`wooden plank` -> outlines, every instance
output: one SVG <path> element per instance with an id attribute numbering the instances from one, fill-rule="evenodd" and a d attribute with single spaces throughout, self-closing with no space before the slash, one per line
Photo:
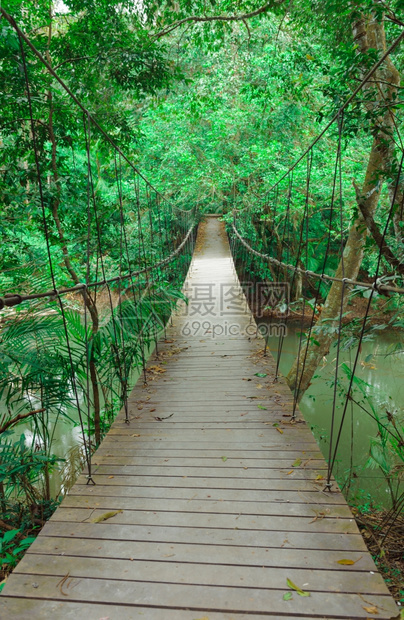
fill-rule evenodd
<path id="1" fill-rule="evenodd" d="M 196 447 L 191 450 L 189 444 L 185 444 L 182 448 L 175 445 L 167 447 L 166 443 L 157 447 L 155 444 L 150 444 L 150 449 L 137 446 L 135 451 L 131 450 L 131 446 L 125 446 L 127 454 L 121 452 L 116 445 L 111 446 L 104 442 L 100 447 L 93 458 L 93 462 L 97 462 L 99 456 L 103 458 L 119 456 L 127 457 L 130 465 L 130 454 L 132 459 L 155 458 L 159 457 L 164 458 L 191 459 L 221 459 L 224 453 L 223 448 L 225 448 L 228 460 L 235 461 L 239 459 L 251 461 L 269 461 L 274 460 L 276 454 L 280 454 L 280 467 L 284 467 L 288 465 L 295 456 L 304 459 L 306 454 L 308 463 L 304 466 L 309 468 L 310 462 L 320 460 L 324 467 L 324 459 L 316 456 L 312 456 L 313 453 L 309 452 L 309 448 L 301 450 L 297 449 L 295 444 L 284 444 L 280 446 L 277 443 L 272 446 L 259 449 L 239 449 L 233 444 L 229 444 L 214 448 L 204 447 L 199 449 Z M 281 461 L 285 461 L 284 465 Z"/>
<path id="2" fill-rule="evenodd" d="M 201 430 L 197 433 L 186 430 L 182 431 L 180 435 L 183 442 L 207 443 L 211 444 L 213 441 L 222 445 L 224 442 L 229 443 L 233 441 L 237 444 L 241 444 L 243 435 L 247 434 L 241 430 L 228 429 L 223 431 L 211 429 L 207 430 Z M 150 438 L 156 441 L 163 438 L 168 441 L 174 441 L 179 434 L 176 430 L 167 428 L 147 433 L 143 433 L 140 438 L 135 438 L 130 435 L 113 435 L 109 436 L 109 444 L 118 443 L 123 444 L 127 443 L 132 444 L 140 443 L 139 439 L 145 439 Z M 249 433 L 249 440 L 265 441 L 269 440 L 276 441 L 279 435 L 275 428 L 270 432 L 265 428 L 261 430 L 252 429 Z M 309 431 L 302 433 L 297 430 L 284 429 L 284 433 L 288 435 L 284 439 L 293 441 L 294 437 L 291 435 L 296 435 L 296 440 L 301 438 L 314 447 L 316 443 L 310 438 Z"/>
<path id="3" fill-rule="evenodd" d="M 39 618 L 43 620 L 55 620 L 55 618 L 63 618 L 63 620 L 77 620 L 81 618 L 87 618 L 91 620 L 97 620 L 103 618 L 110 620 L 162 620 L 195 620 L 196 616 L 201 617 L 201 613 L 187 610 L 137 606 L 109 604 L 102 604 L 83 602 L 77 603 L 66 600 L 60 601 L 33 599 L 24 597 L 16 598 L 3 595 L 0 599 L 0 617 L 11 618 L 15 620 L 25 620 L 29 618 Z M 209 620 L 262 620 L 263 616 L 254 614 L 209 612 Z M 296 620 L 296 616 L 283 615 L 281 620 Z M 306 620 L 318 620 L 318 616 L 314 617 L 304 616 Z M 277 614 L 273 615 L 269 612 L 264 617 L 277 618 Z M 337 620 L 341 620 L 347 616 L 333 616 Z"/>
<path id="4" fill-rule="evenodd" d="M 198 527 L 190 521 L 186 526 L 136 525 L 120 525 L 113 522 L 100 522 L 95 528 L 93 523 L 86 522 L 77 524 L 70 528 L 65 523 L 57 522 L 48 522 L 44 531 L 44 536 L 53 537 L 95 538 L 99 540 L 120 540 L 189 543 L 205 544 L 206 543 L 224 546 L 234 544 L 245 547 L 281 548 L 286 547 L 305 549 L 320 549 L 325 548 L 347 552 L 354 551 L 366 552 L 366 546 L 360 534 L 336 534 L 331 541 L 329 535 L 319 532 L 300 532 L 270 529 L 259 533 L 255 530 L 237 530 L 230 528 Z"/>
<path id="5" fill-rule="evenodd" d="M 379 611 L 377 616 L 364 614 L 362 598 L 357 594 L 315 592 L 309 597 L 294 597 L 289 601 L 285 602 L 282 597 L 287 588 L 280 590 L 265 588 L 235 588 L 212 586 L 154 583 L 152 589 L 149 583 L 125 581 L 116 582 L 112 579 L 72 579 L 64 589 L 65 595 L 59 586 L 60 577 L 35 575 L 35 589 L 30 575 L 16 574 L 8 584 L 8 596 L 25 596 L 65 601 L 66 593 L 70 600 L 77 602 L 88 602 L 89 592 L 100 603 L 125 604 L 129 601 L 136 606 L 145 606 L 149 605 L 177 609 L 179 600 L 182 607 L 192 611 L 232 613 L 236 612 L 247 612 L 266 613 L 269 608 L 273 615 L 286 613 L 295 614 L 318 615 L 318 609 L 328 609 L 328 618 L 341 615 L 342 609 L 346 617 L 352 620 L 374 617 L 384 619 L 391 618 L 396 611 L 391 597 L 378 595 L 370 596 L 370 604 L 376 605 Z"/>
<path id="6" fill-rule="evenodd" d="M 198 451 L 207 454 L 214 452 L 224 454 L 230 453 L 239 454 L 250 450 L 253 454 L 268 454 L 268 450 L 285 450 L 289 449 L 300 456 L 301 452 L 315 449 L 317 445 L 314 440 L 310 441 L 298 441 L 291 439 L 285 437 L 281 443 L 276 436 L 270 444 L 266 439 L 265 443 L 261 443 L 263 438 L 257 438 L 257 441 L 253 443 L 247 442 L 233 442 L 225 441 L 221 442 L 213 441 L 177 441 L 165 439 L 164 443 L 160 444 L 161 438 L 152 439 L 140 436 L 132 439 L 132 443 L 128 442 L 110 441 L 108 436 L 108 443 L 102 444 L 102 448 L 110 453 L 113 450 L 118 451 L 122 454 L 122 450 L 126 450 L 128 454 L 139 454 L 143 448 L 148 455 L 154 450 L 160 453 L 174 450 L 178 452 L 182 450 L 189 451 L 192 444 L 192 451 Z"/>
<path id="7" fill-rule="evenodd" d="M 182 453 L 174 451 L 174 457 L 171 450 L 167 452 L 160 450 L 156 453 L 160 456 L 146 456 L 147 453 L 143 450 L 143 454 L 136 454 L 136 456 L 123 456 L 118 452 L 106 452 L 99 449 L 93 460 L 94 465 L 108 463 L 112 465 L 141 465 L 150 467 L 163 465 L 169 467 L 184 467 L 184 456 L 178 456 Z M 241 453 L 241 456 L 227 456 L 226 469 L 237 467 L 264 468 L 268 470 L 274 469 L 290 471 L 290 466 L 297 460 L 292 458 L 296 453 L 291 453 L 286 450 L 284 452 L 276 451 L 272 458 L 268 457 L 254 458 L 250 452 Z M 204 456 L 189 450 L 185 455 L 188 467 L 216 467 L 218 463 L 223 462 L 221 453 L 217 452 L 216 456 Z M 296 458 L 302 458 L 302 466 L 305 472 L 312 468 L 319 469 L 324 469 L 324 460 L 320 452 L 297 453 Z M 280 458 L 275 458 L 277 453 Z M 301 467 L 295 470 L 300 471 Z"/>
<path id="8" fill-rule="evenodd" d="M 203 543 L 149 542 L 110 539 L 97 541 L 97 545 L 90 539 L 67 537 L 52 537 L 42 536 L 39 543 L 35 540 L 26 556 L 26 563 L 30 557 L 36 553 L 53 555 L 72 555 L 78 557 L 119 558 L 155 561 L 195 562 L 199 564 L 210 564 L 235 566 L 284 568 L 292 571 L 298 569 L 335 570 L 339 571 L 342 567 L 337 563 L 341 556 L 341 550 L 305 549 L 278 548 L 246 547 L 228 544 L 221 546 Z M 374 567 L 371 556 L 360 551 L 345 551 L 349 558 L 356 563 L 352 566 L 344 566 L 345 571 L 371 571 Z M 98 524 L 91 524 L 95 529 Z"/>
<path id="9" fill-rule="evenodd" d="M 348 519 L 352 518 L 348 507 L 344 505 L 330 505 L 318 503 L 314 505 L 309 503 L 286 502 L 282 499 L 276 502 L 238 500 L 234 498 L 230 499 L 199 498 L 197 493 L 189 493 L 187 499 L 181 498 L 184 494 L 182 490 L 175 491 L 155 489 L 146 488 L 139 493 L 136 487 L 124 487 L 104 487 L 102 496 L 92 495 L 88 502 L 89 508 L 93 509 L 93 497 L 101 497 L 114 498 L 113 502 L 104 502 L 104 504 L 109 503 L 109 510 L 118 510 L 123 503 L 118 498 L 131 498 L 133 502 L 131 510 L 168 511 L 190 513 L 202 512 L 214 514 L 226 514 L 234 516 L 233 528 L 237 526 L 241 515 L 292 516 L 310 517 L 313 521 L 316 516 L 320 519 L 328 516 Z M 52 517 L 53 520 L 66 520 L 82 522 L 89 517 L 89 509 L 77 510 L 69 508 L 72 499 L 68 499 Z M 124 512 L 114 517 L 115 522 L 127 523 L 133 515 Z M 99 516 L 103 513 L 98 509 L 91 517 Z M 87 497 L 86 489 L 84 488 L 82 494 Z M 79 490 L 80 486 L 75 492 L 79 495 Z M 214 493 L 209 489 L 208 494 Z M 69 494 L 68 498 L 75 497 Z"/>
<path id="10" fill-rule="evenodd" d="M 175 477 L 131 476 L 113 476 L 93 474 L 97 484 L 119 488 L 127 488 L 140 489 L 144 487 L 149 488 L 192 489 L 196 490 L 209 488 L 210 490 L 219 489 L 224 491 L 233 489 L 251 491 L 262 491 L 267 501 L 278 501 L 302 503 L 320 503 L 327 505 L 346 504 L 341 492 L 324 492 L 310 481 L 304 480 L 294 480 L 287 484 L 277 484 L 277 481 L 268 481 L 257 478 L 252 480 L 233 478 L 203 478 L 179 476 Z M 86 484 L 86 477 L 80 476 L 77 483 Z"/>
<path id="11" fill-rule="evenodd" d="M 320 519 L 327 516 L 350 519 L 351 515 L 343 504 L 330 505 L 318 503 L 315 508 L 308 504 L 295 502 L 267 501 L 263 498 L 257 499 L 257 495 L 251 491 L 234 491 L 214 493 L 210 488 L 207 492 L 194 492 L 194 490 L 149 488 L 145 487 L 141 489 L 122 487 L 105 487 L 100 495 L 92 494 L 91 498 L 84 492 L 71 494 L 61 509 L 60 516 L 64 515 L 63 510 L 73 508 L 83 508 L 116 510 L 118 505 L 120 509 L 133 510 L 145 510 L 149 499 L 149 508 L 154 511 L 169 510 L 176 504 L 182 512 L 201 512 L 216 514 L 251 515 L 294 516 L 311 517 L 312 521 L 316 516 Z M 132 518 L 117 516 L 116 520 Z"/>
<path id="12" fill-rule="evenodd" d="M 108 525 L 119 528 L 123 527 L 128 528 L 138 525 L 145 525 L 171 527 L 190 527 L 190 518 L 192 526 L 204 528 L 234 529 L 236 527 L 240 530 L 279 531 L 283 529 L 290 531 L 315 533 L 324 532 L 337 535 L 341 533 L 346 534 L 359 534 L 354 519 L 344 518 L 337 515 L 334 517 L 327 513 L 317 519 L 314 512 L 307 516 L 295 515 L 287 516 L 235 514 L 222 513 L 205 511 L 193 512 L 178 512 L 166 510 L 155 511 L 149 510 L 132 510 L 129 522 L 121 524 L 114 518 L 108 521 Z M 61 526 L 67 535 L 74 522 L 65 518 L 62 510 L 45 527 Z M 88 525 L 83 519 L 81 522 L 75 522 L 75 527 L 79 528 Z M 98 532 L 102 532 L 102 524 L 97 524 L 101 527 L 94 531 L 96 537 Z M 89 513 L 80 513 L 88 518 Z M 73 500 L 71 506 L 76 507 Z M 103 502 L 99 501 L 101 507 Z M 71 516 L 67 512 L 67 517 Z"/>
<path id="13" fill-rule="evenodd" d="M 268 571 L 264 571 L 259 567 L 251 567 L 247 570 L 239 566 L 228 566 L 226 571 L 221 570 L 220 565 L 175 562 L 175 558 L 169 562 L 151 562 L 145 561 L 96 558 L 79 558 L 72 556 L 54 556 L 33 554 L 21 566 L 21 574 L 65 576 L 65 567 L 72 578 L 103 578 L 110 571 L 112 580 L 134 581 L 141 576 L 141 581 L 186 584 L 197 583 L 201 585 L 255 588 L 268 588 Z M 381 594 L 377 578 L 373 574 L 370 580 L 362 571 L 328 571 L 299 569 L 294 571 L 294 578 L 297 583 L 307 583 L 306 588 L 314 591 L 356 593 L 358 587 L 362 587 L 368 595 Z M 279 569 L 271 575 L 271 589 L 284 589 L 288 575 L 288 569 Z"/>
<path id="14" fill-rule="evenodd" d="M 315 481 L 318 489 L 325 485 L 325 480 L 316 480 L 319 470 L 300 468 L 295 468 L 291 470 L 292 464 L 288 463 L 289 468 L 279 469 L 275 461 L 272 468 L 262 468 L 247 466 L 226 467 L 220 468 L 216 466 L 185 466 L 181 465 L 175 466 L 170 466 L 163 463 L 162 466 L 139 465 L 137 466 L 109 464 L 111 463 L 98 464 L 94 466 L 93 471 L 94 475 L 112 475 L 116 476 L 120 475 L 143 476 L 180 476 L 209 478 L 214 477 L 226 478 L 235 477 L 245 479 L 252 479 L 263 478 L 267 480 L 286 481 L 288 488 L 293 488 L 293 480 L 308 480 Z M 285 488 L 285 483 L 280 487 L 278 482 L 276 482 L 277 486 L 273 488 Z M 323 469 L 320 473 L 325 474 L 327 470 Z M 292 483 L 292 487 L 288 486 Z"/>

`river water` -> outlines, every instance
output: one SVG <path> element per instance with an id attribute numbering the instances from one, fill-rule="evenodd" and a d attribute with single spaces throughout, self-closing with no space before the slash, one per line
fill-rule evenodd
<path id="1" fill-rule="evenodd" d="M 80 474 L 85 461 L 85 456 L 83 435 L 77 407 L 70 406 L 63 409 L 64 416 L 49 412 L 47 423 L 48 434 L 52 437 L 52 441 L 50 453 L 60 459 L 50 474 L 50 489 L 52 497 L 64 496 Z M 25 442 L 28 447 L 34 445 L 38 448 L 44 448 L 43 443 L 36 433 L 32 422 L 22 423 L 15 427 L 11 435 L 11 441 L 17 441 L 21 435 L 25 434 Z M 79 401 L 85 434 L 86 443 L 89 439 L 87 417 L 87 410 L 83 396 L 79 393 Z M 141 366 L 131 368 L 128 385 L 130 393 L 143 371 Z M 153 342 L 145 350 L 146 359 L 150 356 L 155 347 Z M 114 387 L 117 394 L 121 391 L 118 380 Z M 105 406 L 101 391 L 100 398 L 101 410 Z M 72 392 L 71 397 L 72 404 L 76 401 Z"/>
<path id="2" fill-rule="evenodd" d="M 370 468 L 368 464 L 371 439 L 377 436 L 378 426 L 375 420 L 359 406 L 350 402 L 347 409 L 337 452 L 337 457 L 334 474 L 340 484 L 348 494 L 348 498 L 357 504 L 370 506 L 370 497 L 377 504 L 386 507 L 391 507 L 391 494 L 380 468 Z M 384 330 L 373 340 L 362 344 L 356 376 L 363 381 L 354 391 L 354 397 L 373 415 L 369 402 L 369 398 L 379 416 L 386 410 L 396 414 L 403 424 L 404 416 L 404 353 L 394 352 L 401 336 L 397 333 Z M 325 457 L 328 461 L 333 403 L 333 385 L 336 360 L 336 349 L 332 348 L 328 356 L 324 359 L 300 404 L 300 410 L 310 426 Z M 288 333 L 283 343 L 280 365 L 281 374 L 287 375 L 298 352 L 300 334 L 300 328 L 288 325 Z M 335 414 L 335 427 L 338 433 L 342 416 L 348 380 L 344 374 L 342 365 L 346 364 L 349 368 L 353 367 L 356 351 L 340 351 L 339 372 L 342 390 L 338 393 Z M 279 338 L 273 336 L 268 339 L 269 350 L 277 360 Z"/>

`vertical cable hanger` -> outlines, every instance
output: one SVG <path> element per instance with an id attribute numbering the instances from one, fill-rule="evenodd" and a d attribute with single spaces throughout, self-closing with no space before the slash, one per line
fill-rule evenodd
<path id="1" fill-rule="evenodd" d="M 308 245 L 308 232 L 309 228 L 308 223 L 308 217 L 309 195 L 312 169 L 313 155 L 311 150 L 307 155 L 307 159 L 306 164 L 307 168 L 306 175 L 306 196 L 302 223 L 301 226 L 298 251 L 296 261 L 296 267 L 299 266 L 303 244 L 303 240 L 304 232 L 306 232 L 306 241 L 305 245 L 306 249 L 306 265 L 307 267 Z M 296 416 L 296 411 L 299 394 L 298 385 L 301 386 L 298 382 L 300 359 L 304 329 L 305 312 L 306 302 L 302 283 L 302 292 L 303 304 L 301 320 L 299 341 L 296 368 L 296 375 L 294 389 L 292 420 L 295 420 Z M 297 271 L 294 271 L 291 288 L 292 288 Z"/>
<path id="2" fill-rule="evenodd" d="M 135 282 L 132 274 L 130 253 L 129 252 L 129 247 L 128 236 L 124 225 L 122 230 L 123 234 L 123 241 L 127 263 L 128 263 L 128 269 L 130 273 L 130 287 L 133 299 L 133 309 L 135 313 L 136 320 L 139 331 L 137 339 L 139 343 L 140 352 L 142 368 L 144 379 L 144 383 L 147 383 L 146 366 L 146 361 L 144 347 L 143 331 L 140 325 L 142 319 L 139 315 L 140 305 L 140 279 L 138 279 L 138 300 L 136 297 L 136 290 L 137 286 Z M 121 167 L 121 159 L 119 156 L 119 162 Z"/>
<path id="3" fill-rule="evenodd" d="M 306 338 L 305 349 L 302 367 L 300 374 L 298 391 L 297 389 L 298 400 L 300 396 L 301 386 L 304 374 L 313 330 L 315 326 L 315 318 L 316 310 L 320 300 L 321 294 L 321 283 L 326 281 L 320 277 L 317 284 L 310 325 Z M 327 244 L 322 263 L 322 267 L 321 274 L 324 275 L 325 273 L 331 242 L 332 220 L 333 222 L 334 213 L 335 193 L 339 162 L 339 158 L 337 154 L 335 164 L 333 180 L 333 185 L 328 228 Z"/>
<path id="4" fill-rule="evenodd" d="M 89 473 L 89 477 L 87 482 L 93 481 L 91 475 L 91 460 L 85 433 L 83 418 L 79 399 L 76 376 L 68 330 L 63 301 L 59 293 L 58 293 L 51 252 L 49 236 L 49 230 L 46 215 L 45 204 L 39 160 L 35 125 L 32 106 L 31 92 L 27 65 L 23 42 L 19 30 L 18 35 L 26 89 L 30 122 L 32 142 L 41 208 L 42 222 L 44 229 L 48 262 L 53 290 L 60 309 L 68 354 L 72 385 L 79 418 L 85 454 L 86 461 Z"/>
<path id="5" fill-rule="evenodd" d="M 90 359 L 88 329 L 88 306 L 91 302 L 89 296 L 88 285 L 90 281 L 90 268 L 91 246 L 91 219 L 90 196 L 90 182 L 88 166 L 87 164 L 86 186 L 87 194 L 87 229 L 86 252 L 86 274 L 85 276 L 86 284 L 82 292 L 83 297 L 84 313 L 85 344 L 86 360 L 86 390 L 87 412 L 87 426 L 88 438 L 91 448 L 91 413 L 90 390 Z M 88 123 L 88 130 L 90 133 L 90 121 L 87 116 L 83 113 L 83 124 L 85 128 L 86 123 Z M 88 482 L 92 480 L 90 467 L 88 474 Z"/>
<path id="6" fill-rule="evenodd" d="M 118 169 L 116 152 L 114 150 L 114 163 L 115 177 L 118 195 L 120 222 L 119 263 L 119 276 L 120 274 L 118 293 L 118 309 L 120 325 L 123 361 L 123 380 L 121 386 L 121 400 L 123 400 L 125 413 L 125 423 L 129 425 L 128 396 L 128 374 L 126 348 L 125 337 L 125 329 L 122 311 L 122 265 L 124 250 L 124 233 L 125 225 L 123 209 L 122 186 L 122 173 L 121 160 L 119 155 L 119 169 Z"/>
<path id="7" fill-rule="evenodd" d="M 286 233 L 289 238 L 289 230 L 290 208 L 292 196 L 294 171 L 291 171 L 288 177 L 288 190 L 287 203 L 286 214 L 283 231 L 281 248 L 280 252 L 281 252 L 280 258 L 277 260 L 282 260 L 282 249 L 285 244 L 285 239 Z M 277 382 L 279 374 L 279 369 L 281 358 L 286 329 L 281 331 L 281 333 L 278 344 L 278 350 L 274 382 Z M 289 256 L 289 244 L 287 244 L 287 260 Z M 278 274 L 278 281 L 281 267 L 279 265 Z M 287 318 L 286 316 L 285 327 L 287 323 Z M 285 272 L 285 279 L 286 277 L 286 270 Z"/>
<path id="8" fill-rule="evenodd" d="M 153 302 L 152 300 L 151 293 L 153 282 L 153 272 L 149 271 L 147 261 L 144 239 L 143 228 L 143 224 L 141 212 L 140 195 L 140 181 L 139 177 L 136 177 L 135 182 L 135 189 L 137 209 L 138 237 L 138 251 L 139 261 L 142 266 L 142 263 L 145 270 L 145 278 L 146 282 L 142 296 L 144 295 L 147 301 L 148 299 L 150 310 L 150 315 Z M 154 325 L 154 319 L 152 318 L 154 341 L 155 339 L 156 354 L 158 355 L 156 331 Z"/>
<path id="9" fill-rule="evenodd" d="M 342 272 L 342 280 L 340 296 L 340 304 L 336 358 L 335 362 L 334 383 L 331 420 L 331 426 L 329 444 L 329 449 L 327 473 L 327 478 L 325 490 L 331 491 L 332 487 L 331 479 L 332 471 L 331 465 L 335 423 L 337 393 L 338 385 L 340 352 L 342 333 L 342 320 L 345 297 L 345 273 L 344 258 L 343 235 L 343 220 L 342 179 L 342 150 L 343 112 L 341 112 L 341 116 L 338 117 L 338 139 L 337 158 L 334 179 L 332 200 L 334 201 L 335 197 L 336 182 L 337 174 L 339 181 L 339 207 L 340 239 L 340 257 Z"/>
<path id="10" fill-rule="evenodd" d="M 90 140 L 91 136 L 86 133 L 87 153 L 88 167 L 90 183 L 90 192 L 91 202 L 93 209 L 96 232 L 97 247 L 100 258 L 101 274 L 102 274 L 103 282 L 106 286 L 111 314 L 111 319 L 113 334 L 113 339 L 112 346 L 117 366 L 118 376 L 122 388 L 123 382 L 123 376 L 122 367 L 118 343 L 118 339 L 113 302 L 110 284 L 107 280 L 104 260 L 103 255 L 101 228 L 100 223 L 92 171 L 91 156 L 91 147 Z M 125 412 L 125 417 L 128 418 L 128 404 L 126 398 L 124 402 Z"/>

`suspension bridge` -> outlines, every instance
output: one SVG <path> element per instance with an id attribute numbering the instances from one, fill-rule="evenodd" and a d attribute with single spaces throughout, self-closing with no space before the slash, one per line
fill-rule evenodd
<path id="1" fill-rule="evenodd" d="M 0 601 L 3 617 L 34 618 L 186 619 L 331 618 L 397 618 L 397 608 L 363 541 L 350 510 L 333 479 L 331 490 L 324 490 L 327 466 L 312 434 L 299 413 L 292 421 L 293 396 L 282 378 L 275 382 L 275 362 L 265 353 L 236 275 L 223 224 L 213 217 L 200 227 L 192 264 L 185 283 L 190 302 L 182 305 L 147 367 L 147 384 L 140 380 L 128 399 L 129 425 L 123 410 L 93 457 L 93 486 L 83 473 L 8 580 Z"/>
<path id="2" fill-rule="evenodd" d="M 348 260 L 344 263 L 341 174 L 344 111 L 404 36 L 402 34 L 370 70 L 355 91 L 309 148 L 267 193 L 264 206 L 272 219 L 279 217 L 280 186 L 285 181 L 282 239 L 265 243 L 247 210 L 236 210 L 232 224 L 214 216 L 202 218 L 195 207 L 186 212 L 171 204 L 138 170 L 6 12 L 0 11 L 18 36 L 36 183 L 27 184 L 39 204 L 47 254 L 48 286 L 37 290 L 10 292 L 0 298 L 0 310 L 21 306 L 41 318 L 44 307 L 58 313 L 64 345 L 65 388 L 77 409 L 86 467 L 9 578 L 0 597 L 0 611 L 5 617 L 173 620 L 242 620 L 262 618 L 360 620 L 398 618 L 398 609 L 364 542 L 350 509 L 332 476 L 358 360 L 355 356 L 339 429 L 335 416 L 343 312 L 348 290 L 357 285 L 371 292 L 359 339 L 360 350 L 373 293 L 404 293 L 403 289 L 379 278 L 382 254 L 401 175 L 401 160 L 373 282 L 361 282 L 350 276 Z M 50 183 L 41 161 L 41 127 L 35 118 L 28 50 L 43 65 L 69 99 L 82 111 L 86 218 L 85 261 L 80 265 L 72 258 L 58 210 L 63 192 L 55 180 L 59 194 L 50 211 L 45 186 Z M 276 283 L 290 275 L 292 288 L 297 277 L 316 291 L 306 343 L 301 336 L 293 391 L 278 371 L 283 337 L 279 339 L 278 362 L 273 358 L 253 318 L 239 278 L 266 272 Z M 310 362 L 309 346 L 316 329 L 315 309 L 329 284 L 336 290 L 341 309 L 334 321 L 338 334 L 329 456 L 326 461 L 298 408 L 305 366 Z M 308 270 L 307 243 L 309 235 L 309 194 L 315 146 L 332 125 L 337 127 L 338 138 L 329 221 L 329 236 L 321 271 Z M 105 216 L 106 222 L 118 213 L 117 236 L 111 240 L 105 232 L 94 180 L 95 161 L 93 132 L 102 139 L 109 150 L 113 210 Z M 101 442 L 100 393 L 102 358 L 96 358 L 105 343 L 124 406 Z M 301 163 L 307 166 L 305 203 L 296 254 L 289 255 L 294 169 Z M 183 300 L 176 304 L 168 324 L 165 283 L 182 272 L 185 277 Z M 333 219 L 341 218 L 340 268 L 332 276 L 327 268 Z M 72 284 L 59 286 L 53 250 L 52 231 Z M 22 383 L 24 395 L 40 391 L 44 406 L 23 416 L 41 415 L 48 407 L 43 383 Z M 73 331 L 66 296 L 82 299 Z M 105 258 L 112 250 L 119 254 L 119 275 L 110 275 Z M 96 297 L 104 291 L 109 307 L 109 320 L 99 314 Z M 132 392 L 128 388 L 132 365 L 143 370 Z M 36 357 L 50 344 L 35 334 L 33 352 Z"/>

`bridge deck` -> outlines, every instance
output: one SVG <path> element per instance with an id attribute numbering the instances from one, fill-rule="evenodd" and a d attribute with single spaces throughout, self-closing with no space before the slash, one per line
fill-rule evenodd
<path id="1" fill-rule="evenodd" d="M 8 581 L 0 600 L 1 617 L 14 618 L 117 620 L 144 618 L 148 620 L 253 620 L 264 617 L 288 619 L 305 618 L 395 618 L 399 613 L 363 542 L 347 504 L 339 491 L 324 493 L 321 477 L 327 466 L 305 422 L 290 424 L 291 394 L 283 381 L 273 384 L 274 360 L 261 354 L 262 341 L 241 334 L 250 324 L 251 319 L 235 275 L 224 230 L 218 220 L 211 218 L 200 228 L 194 260 L 187 282 L 192 300 L 187 310 L 183 308 L 149 365 L 147 387 L 140 380 L 130 397 L 131 424 L 127 427 L 121 413 L 94 457 L 96 486 L 87 486 L 82 475 Z M 311 594 L 303 598 L 295 591 L 289 601 L 283 598 L 288 589 L 287 578 Z M 121 512 L 103 522 L 93 523 L 95 518 L 117 509 Z M 220 335 L 219 330 L 231 327 L 232 335 Z M 337 563 L 343 559 L 354 560 L 352 566 Z"/>

